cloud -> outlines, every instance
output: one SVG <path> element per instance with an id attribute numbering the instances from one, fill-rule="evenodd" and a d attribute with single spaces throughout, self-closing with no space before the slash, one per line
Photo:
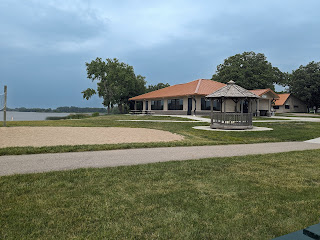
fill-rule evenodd
<path id="1" fill-rule="evenodd" d="M 15 0 L 6 5 L 0 10 L 2 22 L 1 27 L 3 30 L 0 34 L 0 42 L 3 47 L 40 52 L 70 51 L 70 49 L 74 50 L 85 51 L 91 50 L 97 46 L 102 38 L 101 34 L 105 32 L 107 28 L 106 23 L 98 18 L 91 10 L 85 10 L 83 4 L 79 4 L 70 8 L 65 4 L 61 4 L 55 1 L 46 2 L 42 1 L 20 1 L 18 5 Z M 59 4 L 54 6 L 53 2 Z M 71 47 L 72 43 L 76 46 Z"/>
<path id="2" fill-rule="evenodd" d="M 24 91 L 31 92 L 38 86 L 37 92 L 49 96 L 41 102 L 50 106 L 56 95 L 60 93 L 59 104 L 63 102 L 67 105 L 84 104 L 80 92 L 91 84 L 86 78 L 84 63 L 97 57 L 108 58 L 115 57 L 135 67 L 136 73 L 146 76 L 148 83 L 167 82 L 171 84 L 181 83 L 200 78 L 210 78 L 219 63 L 229 56 L 246 51 L 252 51 L 264 53 L 272 64 L 284 71 L 290 71 L 313 60 L 320 61 L 319 56 L 320 20 L 318 16 L 319 0 L 309 0 L 305 2 L 294 0 L 265 0 L 260 1 L 252 0 L 237 1 L 233 0 L 217 1 L 201 0 L 197 1 L 185 0 L 144 1 L 138 0 L 107 1 L 103 0 L 1 0 L 0 5 L 0 63 L 3 79 L 7 79 L 18 94 L 14 99 L 23 103 L 27 98 L 36 105 L 39 101 L 25 97 L 18 98 Z M 50 86 L 50 92 L 45 86 Z"/>

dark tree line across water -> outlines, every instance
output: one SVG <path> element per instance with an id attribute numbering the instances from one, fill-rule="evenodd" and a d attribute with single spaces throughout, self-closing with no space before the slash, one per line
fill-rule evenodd
<path id="1" fill-rule="evenodd" d="M 47 108 L 48 109 L 42 108 L 27 108 L 23 107 L 17 108 L 7 108 L 7 111 L 27 112 L 35 112 L 60 113 L 92 113 L 97 112 L 101 113 L 105 113 L 108 111 L 104 108 L 99 108 L 81 107 L 70 106 L 72 107 L 63 106 L 65 107 L 59 107 L 55 109 Z"/>

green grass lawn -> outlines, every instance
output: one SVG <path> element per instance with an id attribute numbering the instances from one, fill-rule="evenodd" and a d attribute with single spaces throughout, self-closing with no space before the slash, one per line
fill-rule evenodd
<path id="1" fill-rule="evenodd" d="M 0 155 L 42 153 L 62 152 L 85 151 L 106 150 L 132 148 L 161 147 L 204 145 L 237 144 L 268 142 L 297 141 L 302 141 L 314 138 L 320 137 L 320 124 L 309 122 L 280 122 L 254 123 L 254 126 L 268 127 L 274 129 L 273 131 L 255 132 L 218 132 L 193 129 L 192 126 L 205 126 L 209 123 L 203 123 L 187 122 L 183 123 L 143 122 L 120 122 L 116 120 L 143 119 L 162 119 L 185 120 L 182 118 L 177 118 L 154 116 L 110 115 L 112 116 L 102 116 L 76 120 L 36 121 L 7 122 L 8 127 L 19 126 L 54 126 L 89 127 L 122 127 L 145 128 L 164 130 L 183 135 L 186 138 L 182 141 L 155 143 L 118 144 L 98 145 L 65 146 L 43 147 L 22 147 L 0 148 Z"/>
<path id="2" fill-rule="evenodd" d="M 269 121 L 278 120 L 285 121 L 289 119 L 277 118 L 272 117 L 274 118 L 268 117 L 253 117 L 253 121 L 258 120 L 265 120 Z"/>
<path id="3" fill-rule="evenodd" d="M 84 169 L 68 171 L 0 177 L 0 239 L 269 239 L 302 229 L 310 225 L 318 223 L 320 214 L 320 150 L 227 158 L 217 158 L 177 162 L 173 162 L 99 169 Z"/>

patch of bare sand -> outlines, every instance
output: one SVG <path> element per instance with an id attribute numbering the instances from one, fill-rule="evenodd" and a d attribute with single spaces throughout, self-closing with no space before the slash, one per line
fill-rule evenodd
<path id="1" fill-rule="evenodd" d="M 31 146 L 35 147 L 46 146 L 69 145 L 107 144 L 130 143 L 155 142 L 159 142 L 178 141 L 183 139 L 183 136 L 169 132 L 160 130 L 141 128 L 129 128 L 107 127 L 6 127 L 0 127 L 0 148 L 20 146 Z"/>

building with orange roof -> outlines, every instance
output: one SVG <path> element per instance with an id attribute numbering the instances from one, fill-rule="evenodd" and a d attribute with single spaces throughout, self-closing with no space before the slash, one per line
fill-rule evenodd
<path id="1" fill-rule="evenodd" d="M 285 93 L 283 94 L 278 94 L 279 98 L 274 102 L 273 109 L 274 109 L 276 113 L 296 112 L 306 112 L 308 111 L 307 106 L 304 102 L 299 99 L 292 94 L 290 93 Z"/>
<path id="2" fill-rule="evenodd" d="M 153 112 L 157 114 L 175 114 L 182 115 L 186 114 L 191 115 L 210 115 L 210 100 L 206 99 L 206 96 L 218 90 L 226 85 L 226 84 L 207 79 L 198 79 L 187 83 L 174 85 L 144 94 L 128 99 L 135 102 L 135 110 L 137 110 L 138 102 L 142 103 L 139 110 Z M 270 115 L 272 107 L 272 103 L 274 100 L 279 98 L 277 94 L 270 89 L 259 89 L 255 90 L 249 90 L 254 94 L 258 96 L 257 100 L 252 105 L 255 115 Z M 235 110 L 241 110 L 240 104 L 243 107 L 245 112 L 247 109 L 246 103 L 241 103 L 235 108 L 231 98 L 228 103 L 225 105 L 228 112 L 232 112 Z M 222 111 L 224 106 L 216 100 L 213 102 L 213 111 Z"/>
<path id="3" fill-rule="evenodd" d="M 205 99 L 204 97 L 226 85 L 222 83 L 207 79 L 197 79 L 197 80 L 190 82 L 182 84 L 178 84 L 144 94 L 128 99 L 135 102 L 142 101 L 142 111 L 150 110 L 158 114 L 189 114 L 189 115 L 197 113 L 198 114 L 208 114 L 210 111 L 210 101 Z M 220 106 L 216 101 L 214 104 L 214 109 L 218 111 L 220 110 Z"/>
<path id="4" fill-rule="evenodd" d="M 260 98 L 255 102 L 253 107 L 256 109 L 256 115 L 261 116 L 271 116 L 273 111 L 272 106 L 274 101 L 275 101 L 280 98 L 279 97 L 272 89 L 269 88 L 265 89 L 260 89 L 248 90 L 251 92 L 255 94 L 260 97 Z"/>

